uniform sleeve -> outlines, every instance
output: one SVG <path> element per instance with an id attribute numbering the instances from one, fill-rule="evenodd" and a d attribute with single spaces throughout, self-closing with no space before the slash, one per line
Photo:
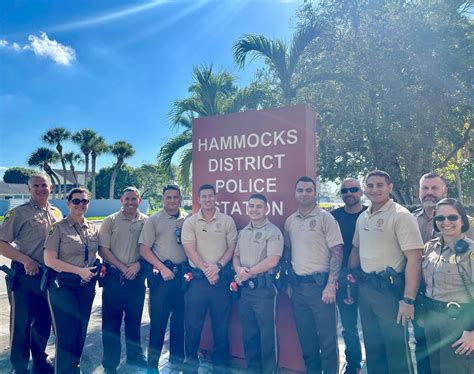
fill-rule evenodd
<path id="1" fill-rule="evenodd" d="M 324 230 L 326 238 L 326 242 L 329 248 L 339 245 L 343 245 L 343 240 L 339 226 L 335 218 L 329 213 L 324 214 Z"/>
<path id="2" fill-rule="evenodd" d="M 281 231 L 277 228 L 275 228 L 267 242 L 267 256 L 275 255 L 281 257 L 283 253 L 284 240 Z"/>
<path id="3" fill-rule="evenodd" d="M 420 249 L 424 248 L 424 246 L 421 235 L 416 218 L 408 212 L 407 213 L 398 215 L 397 220 L 395 226 L 395 234 L 398 240 L 401 249 L 404 251 L 416 249 Z"/>
<path id="4" fill-rule="evenodd" d="M 194 243 L 196 242 L 196 238 L 194 228 L 194 217 L 190 217 L 184 220 L 181 235 L 181 239 L 182 243 Z"/>
<path id="5" fill-rule="evenodd" d="M 285 220 L 284 227 L 283 237 L 284 241 L 284 246 L 290 249 L 291 247 L 291 242 L 289 232 L 289 220 L 288 218 Z"/>
<path id="6" fill-rule="evenodd" d="M 236 247 L 234 252 L 234 256 L 240 256 L 240 246 L 241 240 L 240 240 L 242 236 L 242 230 L 238 233 L 238 237 Z"/>
<path id="7" fill-rule="evenodd" d="M 356 222 L 356 225 L 354 235 L 352 242 L 352 245 L 358 248 L 360 247 L 360 243 L 359 230 L 362 213 L 358 218 Z"/>
<path id="8" fill-rule="evenodd" d="M 154 218 L 150 218 L 145 221 L 145 222 L 142 229 L 139 240 L 139 243 L 151 248 L 152 247 L 154 243 L 156 238 L 155 227 L 154 223 L 155 219 Z"/>
<path id="9" fill-rule="evenodd" d="M 5 215 L 3 223 L 0 229 L 0 240 L 11 243 L 15 240 L 19 232 L 21 227 L 20 216 L 15 210 L 9 210 Z"/>
<path id="10" fill-rule="evenodd" d="M 106 217 L 100 227 L 99 236 L 99 245 L 106 248 L 110 249 L 111 247 L 111 241 L 113 225 L 113 221 L 111 217 Z"/>
<path id="11" fill-rule="evenodd" d="M 228 218 L 226 234 L 226 238 L 227 246 L 234 244 L 237 242 L 237 231 L 235 223 L 232 217 L 229 216 Z"/>
<path id="12" fill-rule="evenodd" d="M 44 248 L 50 250 L 57 252 L 59 252 L 60 242 L 60 231 L 57 225 L 53 225 L 55 226 L 52 226 L 48 235 L 46 238 L 44 245 Z"/>

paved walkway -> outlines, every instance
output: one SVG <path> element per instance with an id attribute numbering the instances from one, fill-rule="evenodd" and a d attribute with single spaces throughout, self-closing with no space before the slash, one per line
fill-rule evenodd
<path id="1" fill-rule="evenodd" d="M 84 374 L 97 374 L 104 373 L 101 364 L 102 351 L 101 328 L 101 289 L 98 288 L 92 311 L 88 332 L 81 364 L 82 370 Z M 9 335 L 9 304 L 7 296 L 5 283 L 2 275 L 0 275 L 0 373 L 9 373 L 10 368 L 9 357 L 10 348 Z M 168 363 L 168 336 L 166 340 L 163 354 L 160 361 L 160 372 L 164 374 L 171 373 L 179 374 L 179 368 Z M 146 343 L 148 340 L 149 330 L 148 299 L 145 304 L 142 322 L 142 340 L 145 352 Z M 124 353 L 122 353 L 122 360 L 118 370 L 119 373 L 145 373 L 147 370 L 142 370 L 126 365 L 125 360 Z M 344 344 L 341 336 L 339 333 L 339 346 L 341 365 L 341 372 L 343 372 L 343 364 L 345 360 L 344 353 Z M 54 337 L 52 333 L 47 349 L 47 353 L 54 358 Z M 200 368 L 200 374 L 210 373 L 211 369 L 209 364 L 203 364 Z M 246 371 L 235 366 L 234 372 L 237 374 L 242 374 Z M 0 265 L 9 263 L 6 259 L 0 256 Z M 296 373 L 290 370 L 281 370 L 285 374 Z M 124 348 L 124 341 L 122 345 Z"/>

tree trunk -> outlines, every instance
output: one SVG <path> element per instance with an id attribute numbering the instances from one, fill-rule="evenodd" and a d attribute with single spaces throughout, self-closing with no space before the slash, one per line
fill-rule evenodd
<path id="1" fill-rule="evenodd" d="M 85 176 L 84 187 L 87 188 L 88 177 L 89 169 L 89 155 L 88 153 L 83 155 L 85 155 Z"/>
<path id="2" fill-rule="evenodd" d="M 109 199 L 113 199 L 114 197 L 115 182 L 118 172 L 118 171 L 120 168 L 121 167 L 117 164 L 114 168 L 113 172 L 112 173 L 110 181 L 109 194 Z"/>
<path id="3" fill-rule="evenodd" d="M 94 199 L 96 198 L 96 184 L 95 177 L 96 161 L 96 157 L 97 157 L 94 153 L 91 158 L 91 166 L 92 168 L 91 175 L 92 173 L 91 178 L 92 183 L 91 186 L 91 198 Z"/>
<path id="4" fill-rule="evenodd" d="M 454 171 L 456 186 L 458 195 L 458 199 L 463 205 L 463 197 L 462 182 L 461 177 L 459 171 L 459 169 L 454 169 Z"/>
<path id="5" fill-rule="evenodd" d="M 67 193 L 67 189 L 66 172 L 67 172 L 66 165 L 65 161 L 63 157 L 62 152 L 58 152 L 60 157 L 61 162 L 63 171 L 63 198 L 66 198 Z"/>

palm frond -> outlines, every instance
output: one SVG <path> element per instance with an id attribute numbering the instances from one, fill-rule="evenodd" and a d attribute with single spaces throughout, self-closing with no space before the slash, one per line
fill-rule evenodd
<path id="1" fill-rule="evenodd" d="M 296 31 L 293 37 L 288 53 L 288 72 L 291 77 L 294 71 L 305 48 L 310 44 L 312 40 L 322 35 L 323 31 L 323 27 L 321 23 L 316 23 L 316 22 L 311 25 L 306 26 Z"/>
<path id="2" fill-rule="evenodd" d="M 263 101 L 266 95 L 264 90 L 255 85 L 251 85 L 251 86 L 240 89 L 231 97 L 226 101 L 225 106 L 222 113 L 232 113 L 244 110 L 245 109 L 254 109 L 258 107 Z"/>
<path id="3" fill-rule="evenodd" d="M 159 164 L 168 175 L 171 175 L 171 171 L 172 159 L 175 154 L 183 147 L 192 142 L 192 135 L 191 130 L 187 130 L 182 133 L 168 140 L 162 147 L 158 155 L 157 160 Z"/>
<path id="4" fill-rule="evenodd" d="M 190 185 L 191 180 L 190 179 L 191 174 L 192 158 L 192 144 L 190 144 L 183 150 L 177 169 L 178 181 L 185 191 Z"/>

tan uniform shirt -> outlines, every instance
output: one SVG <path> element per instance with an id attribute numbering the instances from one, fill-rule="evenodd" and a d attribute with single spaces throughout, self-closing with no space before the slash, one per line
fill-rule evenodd
<path id="1" fill-rule="evenodd" d="M 374 272 L 380 272 L 384 270 L 388 267 L 392 267 L 396 272 L 403 272 L 406 264 L 406 259 L 403 252 L 408 250 L 419 249 L 423 249 L 423 243 L 416 219 L 407 209 L 396 203 L 390 200 L 379 210 L 371 214 L 370 207 L 359 216 L 356 225 L 356 229 L 353 241 L 353 245 L 359 248 L 360 260 L 362 270 L 367 273 Z"/>
<path id="2" fill-rule="evenodd" d="M 95 262 L 98 249 L 99 239 L 98 231 L 95 225 L 84 219 L 83 224 L 75 223 L 69 216 L 54 225 L 46 239 L 44 246 L 46 249 L 56 251 L 58 259 L 70 264 L 80 267 L 92 266 Z M 86 248 L 88 251 L 88 260 L 86 265 L 85 261 L 85 254 Z"/>
<path id="3" fill-rule="evenodd" d="M 140 259 L 139 244 L 139 239 L 144 223 L 148 216 L 138 211 L 136 218 L 132 219 L 126 217 L 122 210 L 105 218 L 99 230 L 99 245 L 111 250 L 111 251 L 119 261 L 128 266 Z"/>
<path id="4" fill-rule="evenodd" d="M 208 221 L 205 220 L 200 209 L 196 214 L 191 216 L 184 221 L 182 232 L 182 244 L 191 243 L 195 244 L 197 252 L 205 263 L 215 263 L 220 260 L 229 247 L 234 245 L 237 240 L 237 231 L 233 218 L 222 213 L 216 208 L 214 216 Z M 190 265 L 194 267 L 196 266 L 190 261 Z"/>
<path id="5" fill-rule="evenodd" d="M 433 218 L 428 217 L 424 212 L 424 211 L 421 207 L 411 213 L 416 217 L 422 237 L 424 243 L 426 243 L 434 238 L 439 237 L 439 233 L 435 232 L 433 228 Z M 472 240 L 474 240 L 474 219 L 468 216 L 470 223 L 470 227 L 466 235 L 466 236 Z"/>
<path id="6" fill-rule="evenodd" d="M 46 208 L 39 208 L 32 200 L 11 210 L 6 213 L 2 226 L 0 228 L 0 240 L 10 243 L 14 243 L 19 251 L 43 265 L 44 264 L 43 251 L 43 247 L 45 239 L 50 229 L 53 224 L 60 221 L 63 217 L 60 210 L 48 204 Z"/>
<path id="7" fill-rule="evenodd" d="M 456 256 L 454 250 L 448 246 L 443 246 L 443 240 L 440 238 L 434 239 L 426 244 L 425 248 L 425 252 L 422 264 L 422 271 L 423 279 L 426 285 L 426 296 L 439 301 L 447 302 L 454 301 L 460 303 L 469 303 L 470 299 L 466 291 L 460 274 L 458 270 L 464 271 L 466 284 L 472 295 L 474 295 L 474 242 L 463 235 L 464 239 L 469 245 L 468 251 L 461 255 Z"/>
<path id="8" fill-rule="evenodd" d="M 240 231 L 235 252 L 235 256 L 239 256 L 241 265 L 249 268 L 259 263 L 267 257 L 274 255 L 281 257 L 283 252 L 283 248 L 284 242 L 282 233 L 276 226 L 266 219 L 261 226 L 254 226 L 250 223 Z"/>
<path id="9" fill-rule="evenodd" d="M 179 217 L 177 218 L 168 214 L 164 208 L 162 210 L 154 214 L 145 222 L 138 242 L 151 248 L 153 252 L 161 262 L 168 260 L 176 264 L 180 264 L 186 261 L 186 255 L 182 245 L 177 243 L 176 232 L 176 228 L 182 228 L 184 220 L 188 214 L 182 211 L 179 212 Z"/>
<path id="10" fill-rule="evenodd" d="M 303 216 L 298 210 L 287 218 L 284 225 L 285 245 L 291 249 L 291 260 L 294 271 L 298 275 L 308 275 L 317 272 L 325 272 L 329 271 L 330 253 L 329 249 L 335 246 L 344 244 L 338 223 L 332 215 L 316 206 L 307 216 Z"/>

